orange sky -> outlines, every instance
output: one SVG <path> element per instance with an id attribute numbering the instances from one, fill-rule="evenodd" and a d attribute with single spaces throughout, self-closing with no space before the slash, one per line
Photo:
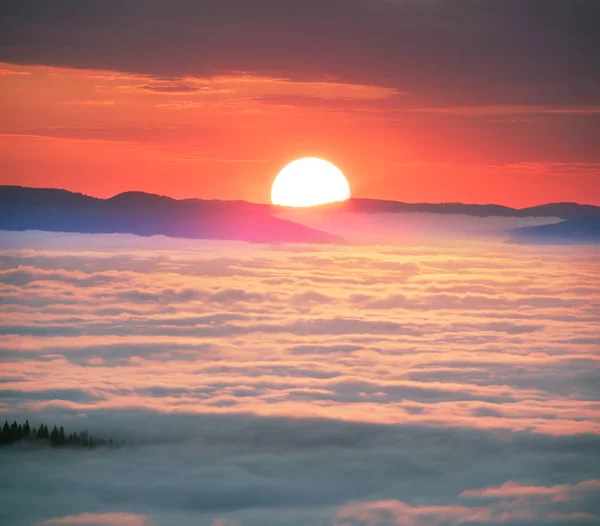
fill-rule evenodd
<path id="1" fill-rule="evenodd" d="M 320 156 L 336 164 L 347 175 L 354 196 L 421 202 L 453 201 L 504 204 L 518 207 L 553 201 L 571 201 L 600 204 L 600 154 L 594 147 L 593 125 L 600 109 L 592 106 L 574 107 L 483 105 L 453 107 L 425 105 L 412 94 L 390 88 L 335 82 L 296 82 L 284 79 L 238 74 L 228 76 L 168 78 L 41 66 L 22 66 L 0 63 L 0 184 L 64 188 L 104 198 L 126 190 L 141 190 L 180 198 L 191 197 L 269 201 L 272 179 L 287 162 L 302 156 Z"/>

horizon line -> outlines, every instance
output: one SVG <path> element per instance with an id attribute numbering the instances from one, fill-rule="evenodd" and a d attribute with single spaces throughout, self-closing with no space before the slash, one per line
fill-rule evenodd
<path id="1" fill-rule="evenodd" d="M 492 202 L 482 203 L 455 201 L 419 201 L 419 202 L 356 196 L 352 196 L 347 200 L 302 207 L 284 206 L 278 205 L 268 202 L 251 201 L 243 198 L 227 199 L 212 197 L 174 197 L 169 195 L 133 189 L 119 192 L 108 197 L 104 197 L 66 188 L 42 186 L 29 186 L 14 184 L 0 184 L 0 189 L 7 188 L 17 188 L 37 190 L 54 190 L 67 192 L 72 194 L 76 194 L 100 200 L 109 200 L 124 194 L 133 193 L 142 194 L 170 199 L 176 201 L 194 200 L 205 201 L 236 202 L 242 202 L 262 206 L 269 206 L 278 208 L 295 209 L 302 209 L 341 205 L 343 203 L 354 200 L 360 200 L 402 204 L 409 205 L 453 205 L 480 206 L 484 207 L 489 206 L 500 207 L 518 211 L 543 206 L 565 204 L 589 207 L 600 208 L 600 204 L 584 203 L 573 201 L 558 201 L 542 202 L 537 204 L 520 207 L 516 207 Z"/>

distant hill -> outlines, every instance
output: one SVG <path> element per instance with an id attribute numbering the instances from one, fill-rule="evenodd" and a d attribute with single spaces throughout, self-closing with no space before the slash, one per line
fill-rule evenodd
<path id="1" fill-rule="evenodd" d="M 322 209 L 334 212 L 347 212 L 372 214 L 383 213 L 426 213 L 466 215 L 480 217 L 556 217 L 564 219 L 573 219 L 594 216 L 600 217 L 600 207 L 589 205 L 582 205 L 575 203 L 553 203 L 519 209 L 493 204 L 480 205 L 476 204 L 450 203 L 407 203 L 383 200 L 359 198 L 353 198 L 347 201 L 323 206 Z"/>
<path id="2" fill-rule="evenodd" d="M 88 233 L 129 233 L 143 236 L 160 235 L 181 238 L 235 240 L 263 243 L 336 243 L 343 242 L 341 238 L 274 216 L 269 206 L 236 201 L 201 200 L 197 199 L 176 200 L 172 198 L 139 192 L 127 192 L 108 199 L 100 199 L 64 190 L 30 188 L 15 186 L 0 186 L 0 230 L 34 230 Z"/>
<path id="3" fill-rule="evenodd" d="M 562 202 L 560 203 L 553 203 L 520 209 L 519 212 L 528 216 L 549 217 L 557 217 L 565 219 L 584 219 L 596 217 L 600 217 L 600 207 L 591 205 L 585 205 L 569 202 Z"/>
<path id="4" fill-rule="evenodd" d="M 489 204 L 484 205 L 456 203 L 408 203 L 371 199 L 354 198 L 344 202 L 325 205 L 321 209 L 327 214 L 347 213 L 366 214 L 395 214 L 418 213 L 460 215 L 482 218 L 487 217 L 520 218 L 559 218 L 565 221 L 539 226 L 524 227 L 512 230 L 509 242 L 514 243 L 545 244 L 583 244 L 600 243 L 600 207 L 569 202 L 552 203 L 518 209 L 499 205 Z"/>
<path id="5" fill-rule="evenodd" d="M 515 243 L 540 244 L 591 244 L 600 243 L 600 216 L 588 216 L 568 220 L 558 223 L 532 227 L 525 227 L 517 229 L 513 232 L 513 236 L 509 241 Z"/>
<path id="6" fill-rule="evenodd" d="M 187 199 L 180 200 L 142 192 L 126 192 L 105 200 L 63 190 L 31 188 L 16 186 L 0 186 L 0 230 L 35 230 L 89 233 L 129 233 L 143 236 L 160 235 L 181 238 L 234 240 L 264 243 L 341 243 L 343 238 L 279 217 L 281 207 L 238 201 Z M 573 242 L 590 242 L 597 237 L 600 207 L 573 203 L 553 203 L 520 209 L 491 204 L 485 205 L 454 203 L 429 204 L 424 202 L 415 204 L 373 199 L 354 198 L 347 201 L 317 207 L 320 213 L 351 212 L 358 214 L 422 213 L 463 215 L 478 217 L 549 217 L 566 219 L 563 223 L 517 229 L 514 233 L 514 242 Z"/>

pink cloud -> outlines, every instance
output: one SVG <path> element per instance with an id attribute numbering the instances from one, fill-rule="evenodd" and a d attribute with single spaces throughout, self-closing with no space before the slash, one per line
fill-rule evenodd
<path id="1" fill-rule="evenodd" d="M 235 520 L 222 518 L 217 518 L 212 522 L 211 526 L 242 526 L 241 523 Z"/>
<path id="2" fill-rule="evenodd" d="M 432 526 L 457 525 L 475 522 L 486 523 L 502 523 L 514 521 L 597 520 L 597 516 L 582 512 L 566 512 L 546 511 L 544 503 L 536 505 L 530 502 L 520 502 L 507 509 L 502 501 L 496 505 L 474 507 L 457 505 L 418 505 L 414 506 L 398 500 L 377 501 L 354 503 L 343 507 L 335 516 L 334 526 L 344 526 L 360 524 L 366 526 Z"/>
<path id="3" fill-rule="evenodd" d="M 408 526 L 435 526 L 445 523 L 458 524 L 468 521 L 477 521 L 488 522 L 491 517 L 489 510 L 482 508 L 471 508 L 464 506 L 413 506 L 398 500 L 386 500 L 352 504 L 341 509 L 336 516 L 335 526 L 343 526 L 347 520 L 359 521 L 369 526 L 397 525 Z"/>
<path id="4" fill-rule="evenodd" d="M 487 498 L 508 498 L 531 497 L 560 497 L 560 500 L 571 500 L 584 492 L 600 491 L 600 480 L 587 480 L 574 485 L 536 486 L 521 485 L 512 481 L 508 481 L 500 486 L 477 489 L 465 490 L 459 495 L 462 497 Z"/>
<path id="5" fill-rule="evenodd" d="M 151 523 L 146 516 L 124 513 L 103 513 L 99 514 L 86 512 L 78 515 L 70 515 L 64 517 L 49 519 L 40 524 L 51 526 L 150 526 Z"/>

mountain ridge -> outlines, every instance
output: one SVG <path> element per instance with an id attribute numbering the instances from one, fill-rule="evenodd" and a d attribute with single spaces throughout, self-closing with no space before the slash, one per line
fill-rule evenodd
<path id="1" fill-rule="evenodd" d="M 596 244 L 600 243 L 600 216 L 588 216 L 584 217 L 573 218 L 557 223 L 532 227 L 523 227 L 513 230 L 513 235 L 509 240 L 510 243 L 532 244 L 555 244 L 566 245 L 589 244 Z"/>
<path id="2" fill-rule="evenodd" d="M 364 213 L 401 213 L 405 212 L 473 215 L 481 217 L 493 216 L 524 217 L 558 217 L 566 219 L 591 215 L 600 215 L 600 206 L 570 202 L 554 202 L 520 208 L 511 207 L 492 203 L 483 204 L 454 202 L 426 203 L 426 202 L 411 203 L 399 201 L 368 198 L 351 198 L 346 201 L 316 206 L 321 210 L 325 210 Z M 164 195 L 135 190 L 122 192 L 108 198 L 101 198 L 90 196 L 86 194 L 65 189 L 28 187 L 17 185 L 0 185 L 0 197 L 5 191 L 13 189 L 38 193 L 59 193 L 79 196 L 94 200 L 117 202 L 135 199 L 160 200 L 180 203 L 201 202 L 206 204 L 235 205 L 261 210 L 273 211 L 282 208 L 276 205 L 261 203 L 256 203 L 239 199 L 233 200 L 193 198 L 185 198 L 179 199 Z"/>
<path id="3" fill-rule="evenodd" d="M 340 243 L 345 241 L 338 236 L 277 216 L 282 207 L 239 200 L 200 199 L 194 198 L 179 199 L 140 191 L 126 191 L 105 199 L 63 189 L 16 186 L 0 186 L 0 230 L 38 230 L 89 233 L 129 233 L 143 236 L 160 235 L 183 238 L 236 240 L 269 243 L 297 242 L 302 243 Z M 513 242 L 569 242 L 569 236 L 573 235 L 573 242 L 595 241 L 600 223 L 600 207 L 569 202 L 549 203 L 519 209 L 493 204 L 437 203 L 405 203 L 397 201 L 357 198 L 315 207 L 321 213 L 391 214 L 404 213 L 454 214 L 478 217 L 551 217 L 565 220 L 555 225 L 515 229 Z"/>
<path id="4" fill-rule="evenodd" d="M 478 217 L 558 217 L 564 219 L 569 219 L 591 215 L 600 216 L 600 207 L 594 205 L 563 202 L 549 203 L 521 208 L 516 208 L 495 204 L 441 203 L 406 203 L 398 201 L 358 198 L 352 198 L 348 202 L 329 205 L 333 211 L 337 208 L 347 212 L 364 213 L 426 213 L 472 215 Z"/>
<path id="5" fill-rule="evenodd" d="M 0 230 L 33 230 L 88 233 L 125 233 L 143 236 L 162 235 L 175 238 L 233 240 L 261 243 L 343 243 L 343 238 L 284 219 L 276 217 L 263 208 L 251 206 L 243 207 L 199 200 L 176 200 L 169 197 L 139 192 L 123 193 L 108 199 L 101 199 L 65 190 L 32 188 L 17 186 L 0 186 Z"/>

